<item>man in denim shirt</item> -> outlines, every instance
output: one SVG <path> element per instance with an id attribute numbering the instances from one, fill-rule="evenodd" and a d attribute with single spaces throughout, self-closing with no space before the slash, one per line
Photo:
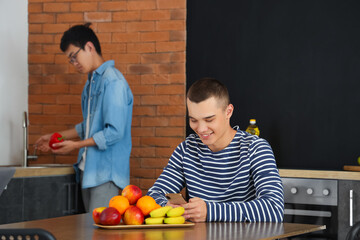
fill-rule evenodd
<path id="1" fill-rule="evenodd" d="M 51 134 L 44 135 L 37 140 L 37 148 L 45 152 L 50 150 L 56 154 L 67 154 L 75 149 L 79 149 L 78 160 L 74 167 L 76 171 L 77 180 L 81 181 L 83 198 L 86 211 L 91 211 L 97 207 L 107 206 L 111 197 L 118 195 L 119 191 L 129 184 L 129 161 L 131 149 L 131 125 L 133 101 L 133 96 L 127 82 L 121 73 L 114 66 L 114 60 L 105 62 L 101 54 L 101 49 L 99 41 L 89 24 L 73 26 L 65 32 L 61 40 L 60 48 L 64 52 L 78 72 L 88 74 L 88 79 L 83 89 L 81 102 L 83 121 L 71 129 L 58 132 L 65 138 L 64 142 L 53 144 L 53 147 L 61 147 L 55 151 L 48 146 Z M 73 140 L 80 137 L 80 141 Z"/>

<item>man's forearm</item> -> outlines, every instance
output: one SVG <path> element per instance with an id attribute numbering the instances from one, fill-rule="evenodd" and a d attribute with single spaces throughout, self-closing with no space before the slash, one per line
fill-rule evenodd
<path id="1" fill-rule="evenodd" d="M 93 138 L 90 138 L 76 142 L 78 144 L 76 145 L 78 149 L 79 148 L 80 148 L 92 146 L 96 145 L 96 144 Z"/>
<path id="2" fill-rule="evenodd" d="M 276 201 L 267 199 L 257 199 L 252 201 L 246 202 L 207 202 L 207 221 L 214 222 L 230 222 L 237 221 L 246 222 L 244 221 L 253 222 L 283 222 L 283 207 L 281 203 L 277 203 Z"/>

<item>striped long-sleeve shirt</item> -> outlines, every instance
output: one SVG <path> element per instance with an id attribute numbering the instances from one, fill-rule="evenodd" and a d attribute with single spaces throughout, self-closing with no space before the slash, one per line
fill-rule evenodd
<path id="1" fill-rule="evenodd" d="M 225 149 L 214 153 L 205 145 L 196 134 L 189 135 L 174 151 L 162 173 L 148 193 L 162 206 L 166 205 L 167 201 L 165 193 L 178 193 L 186 186 L 190 198 L 198 197 L 205 201 L 207 208 L 207 221 L 221 221 L 225 222 L 236 221 L 263 222 L 281 222 L 283 219 L 284 203 L 283 188 L 271 147 L 266 140 L 249 134 L 238 129 L 235 137 Z"/>

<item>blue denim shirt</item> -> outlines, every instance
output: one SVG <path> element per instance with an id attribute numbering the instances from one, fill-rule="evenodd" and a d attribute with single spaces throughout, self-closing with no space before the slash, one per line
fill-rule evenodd
<path id="1" fill-rule="evenodd" d="M 114 61 L 112 60 L 104 63 L 97 69 L 93 73 L 93 81 L 90 74 L 83 90 L 81 103 L 82 109 L 83 121 L 75 126 L 77 132 L 81 139 L 85 138 L 86 125 L 89 93 L 89 88 L 91 83 L 90 110 L 90 125 L 89 138 L 93 138 L 96 144 L 87 148 L 86 162 L 85 164 L 82 187 L 87 188 L 94 187 L 110 181 L 113 181 L 118 187 L 123 188 L 129 184 L 129 161 L 132 144 L 131 143 L 131 124 L 132 118 L 133 96 L 128 84 L 123 75 L 114 66 Z M 80 148 L 78 156 L 78 160 L 74 167 L 77 174 L 77 180 L 79 180 L 79 170 L 78 166 L 85 148 Z"/>

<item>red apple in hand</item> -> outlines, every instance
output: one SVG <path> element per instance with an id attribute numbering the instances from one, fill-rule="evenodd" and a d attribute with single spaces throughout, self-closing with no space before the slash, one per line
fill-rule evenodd
<path id="1" fill-rule="evenodd" d="M 136 204 L 137 200 L 142 197 L 142 192 L 140 188 L 134 185 L 127 185 L 122 191 L 122 196 L 126 197 L 129 201 L 130 205 L 132 205 Z"/>
<path id="2" fill-rule="evenodd" d="M 127 225 L 139 225 L 143 224 L 144 220 L 144 215 L 140 209 L 138 207 L 134 206 L 130 206 L 125 212 L 123 218 L 124 223 Z"/>
<path id="3" fill-rule="evenodd" d="M 97 207 L 99 208 L 95 208 L 92 213 L 92 216 L 95 223 L 98 224 L 100 223 L 100 215 L 103 210 L 107 208 L 105 207 Z"/>
<path id="4" fill-rule="evenodd" d="M 100 224 L 105 225 L 117 225 L 120 223 L 121 219 L 121 215 L 117 209 L 112 207 L 108 207 L 101 212 L 100 217 Z"/>

